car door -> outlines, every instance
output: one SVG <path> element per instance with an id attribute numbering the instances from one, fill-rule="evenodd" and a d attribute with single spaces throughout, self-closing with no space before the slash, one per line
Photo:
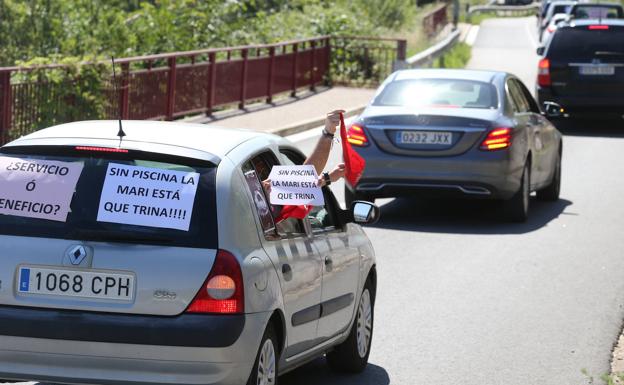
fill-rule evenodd
<path id="1" fill-rule="evenodd" d="M 523 95 L 529 106 L 530 111 L 532 115 L 532 119 L 536 122 L 535 126 L 535 143 L 540 145 L 540 149 L 536 148 L 536 151 L 539 155 L 539 161 L 536 165 L 540 179 L 535 179 L 535 182 L 540 185 L 548 183 L 551 179 L 555 168 L 556 158 L 558 155 L 558 147 L 559 143 L 555 126 L 542 115 L 538 104 L 522 82 L 517 82 Z"/>
<path id="2" fill-rule="evenodd" d="M 318 320 L 320 316 L 320 311 L 322 275 L 322 264 L 321 259 L 314 246 L 312 238 L 308 234 L 303 221 L 291 217 L 279 223 L 274 223 L 274 218 L 279 207 L 271 206 L 274 226 L 272 230 L 270 220 L 266 220 L 267 225 L 263 225 L 264 235 L 261 239 L 264 248 L 276 269 L 280 282 L 284 304 L 284 314 L 286 322 L 287 341 L 284 359 L 290 357 L 306 350 L 313 346 L 317 335 Z M 270 150 L 252 158 L 243 165 L 243 173 L 250 175 L 254 173 L 260 182 L 268 178 L 272 166 L 279 163 L 276 157 Z M 263 191 L 268 203 L 268 195 Z"/>
<path id="3" fill-rule="evenodd" d="M 517 123 L 518 128 L 525 136 L 527 141 L 528 151 L 531 151 L 531 185 L 534 185 L 543 179 L 539 165 L 541 161 L 542 153 L 542 144 L 539 136 L 540 130 L 540 122 L 532 112 L 530 105 L 524 95 L 518 80 L 514 78 L 509 78 L 506 86 L 513 101 L 514 107 L 514 117 Z"/>
<path id="4" fill-rule="evenodd" d="M 349 327 L 353 315 L 356 301 L 360 267 L 360 255 L 359 250 L 339 222 L 337 213 L 338 205 L 336 200 L 329 188 L 324 188 L 325 205 L 314 207 L 308 216 L 313 234 L 314 244 L 323 261 L 323 274 L 321 304 L 321 317 L 319 321 L 317 336 L 319 340 L 328 339 L 345 330 Z"/>

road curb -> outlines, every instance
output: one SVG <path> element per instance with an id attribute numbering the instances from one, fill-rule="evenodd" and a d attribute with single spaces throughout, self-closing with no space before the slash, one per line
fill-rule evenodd
<path id="1" fill-rule="evenodd" d="M 298 133 L 317 127 L 321 126 L 325 121 L 325 117 L 321 118 L 298 122 L 288 126 L 279 128 L 269 131 L 272 135 L 273 134 L 281 136 L 285 136 L 292 135 Z M 363 112 L 367 105 L 357 107 L 346 110 L 344 114 L 345 118 L 353 116 L 358 115 Z"/>

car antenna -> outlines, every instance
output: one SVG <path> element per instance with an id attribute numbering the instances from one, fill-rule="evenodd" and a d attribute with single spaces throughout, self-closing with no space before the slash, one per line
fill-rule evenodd
<path id="1" fill-rule="evenodd" d="M 122 118 L 121 105 L 119 105 L 119 120 L 118 118 L 119 124 L 119 130 L 117 134 L 119 138 L 119 147 L 121 147 L 121 143 L 123 139 L 126 135 L 122 127 Z M 115 95 L 118 95 L 117 82 L 115 67 L 115 61 L 113 56 L 111 56 L 112 67 L 113 71 L 113 80 Z"/>

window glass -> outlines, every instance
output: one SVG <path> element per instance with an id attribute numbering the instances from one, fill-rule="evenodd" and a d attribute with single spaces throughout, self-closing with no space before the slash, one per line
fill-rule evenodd
<path id="1" fill-rule="evenodd" d="M 528 90 L 524 85 L 522 82 L 516 80 L 517 85 L 520 89 L 529 108 L 529 111 L 539 114 L 540 110 L 535 100 Z"/>
<path id="2" fill-rule="evenodd" d="M 325 200 L 325 206 L 315 206 L 308 215 L 311 226 L 314 231 L 329 231 L 337 229 L 337 224 L 334 213 L 332 202 L 330 198 L 331 194 L 328 188 L 323 188 L 323 192 Z"/>
<path id="3" fill-rule="evenodd" d="M 280 164 L 272 153 L 267 151 L 251 159 L 251 163 L 244 172 L 254 171 L 260 183 L 261 182 L 268 179 L 273 165 Z M 305 229 L 302 220 L 294 218 L 288 218 L 274 224 L 279 234 L 286 237 L 297 236 L 305 234 Z M 269 205 L 273 218 L 278 217 L 283 206 L 269 204 Z M 269 202 L 268 194 L 265 194 L 267 202 Z"/>
<path id="4" fill-rule="evenodd" d="M 528 103 L 525 98 L 521 90 L 513 79 L 509 79 L 508 82 L 508 88 L 511 95 L 514 101 L 514 103 L 517 108 L 517 112 L 523 113 L 524 112 L 529 112 L 530 108 Z"/>
<path id="5" fill-rule="evenodd" d="M 409 79 L 390 82 L 375 99 L 372 105 L 385 106 L 395 106 L 441 108 L 468 108 L 495 109 L 498 105 L 498 101 L 496 89 L 492 84 L 477 81 L 453 79 Z"/>
<path id="6" fill-rule="evenodd" d="M 217 213 L 215 193 L 215 178 L 217 166 L 211 162 L 132 150 L 127 153 L 115 153 L 80 151 L 72 147 L 5 147 L 0 155 L 20 164 L 42 162 L 65 162 L 82 165 L 82 170 L 75 186 L 66 219 L 61 221 L 13 215 L 0 215 L 0 234 L 36 237 L 98 241 L 111 241 L 123 243 L 162 244 L 169 246 L 208 248 L 217 248 Z M 176 208 L 184 198 L 166 195 L 175 191 L 167 186 L 183 185 L 178 176 L 174 181 L 172 172 L 197 173 L 196 191 L 192 201 L 192 210 L 188 212 Z M 107 183 L 111 186 L 115 186 L 109 207 L 99 204 Z M 124 178 L 132 174 L 126 185 L 113 183 L 113 170 L 129 170 L 126 176 L 122 171 L 118 175 Z M 166 227 L 175 221 L 182 219 L 188 224 L 188 229 Z M 166 178 L 161 180 L 163 188 L 154 188 L 152 182 L 157 178 Z M 102 209 L 115 215 L 102 215 Z M 123 195 L 124 201 L 115 200 L 119 195 Z M 26 195 L 22 201 L 28 203 L 29 199 Z M 3 199 L 2 206 L 10 203 Z"/>
<path id="7" fill-rule="evenodd" d="M 588 27 L 578 27 L 576 28 L 564 27 L 559 28 L 550 41 L 548 52 L 548 57 L 555 60 L 586 62 L 590 63 L 597 55 L 605 61 L 616 60 L 620 60 L 624 54 L 624 28 L 612 26 L 607 30 L 589 30 Z"/>

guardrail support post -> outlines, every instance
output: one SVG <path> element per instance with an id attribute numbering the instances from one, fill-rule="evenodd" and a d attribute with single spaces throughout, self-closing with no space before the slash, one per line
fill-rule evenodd
<path id="1" fill-rule="evenodd" d="M 292 78 L 292 89 L 291 96 L 294 97 L 296 96 L 297 83 L 297 79 L 298 57 L 298 44 L 294 42 L 293 47 L 293 53 L 294 57 L 293 57 Z"/>
<path id="2" fill-rule="evenodd" d="M 214 106 L 215 101 L 215 97 L 216 65 L 216 53 L 211 51 L 208 55 L 209 59 L 209 63 L 207 88 L 206 109 L 206 115 L 208 116 L 212 115 L 212 111 Z"/>
<path id="3" fill-rule="evenodd" d="M 407 41 L 405 40 L 398 40 L 397 43 L 397 58 L 396 60 L 400 61 L 404 61 L 406 60 L 407 46 Z"/>
<path id="4" fill-rule="evenodd" d="M 176 76 L 176 58 L 175 56 L 168 59 L 169 70 L 168 77 L 167 97 L 166 112 L 166 120 L 173 120 L 174 111 L 175 105 L 175 98 Z"/>
<path id="5" fill-rule="evenodd" d="M 129 119 L 129 75 L 129 63 L 122 63 L 121 78 L 121 91 L 119 97 L 120 97 L 119 104 L 120 102 L 119 108 L 120 118 L 125 120 Z"/>
<path id="6" fill-rule="evenodd" d="M 0 145 L 4 144 L 8 141 L 11 122 L 11 87 L 10 85 L 11 71 L 4 71 L 0 73 L 0 85 L 2 92 L 0 95 Z"/>
<path id="7" fill-rule="evenodd" d="M 269 69 L 267 87 L 267 94 L 266 103 L 268 104 L 272 103 L 272 97 L 273 79 L 274 75 L 275 57 L 275 47 L 273 46 L 269 48 Z"/>
<path id="8" fill-rule="evenodd" d="M 310 70 L 310 91 L 314 92 L 316 90 L 315 86 L 316 78 L 316 66 L 315 59 L 316 45 L 316 41 L 311 41 L 311 49 Z"/>
<path id="9" fill-rule="evenodd" d="M 246 96 L 247 85 L 248 51 L 245 47 L 241 52 L 243 63 L 242 62 L 241 79 L 241 85 L 240 96 L 239 109 L 244 109 Z"/>

